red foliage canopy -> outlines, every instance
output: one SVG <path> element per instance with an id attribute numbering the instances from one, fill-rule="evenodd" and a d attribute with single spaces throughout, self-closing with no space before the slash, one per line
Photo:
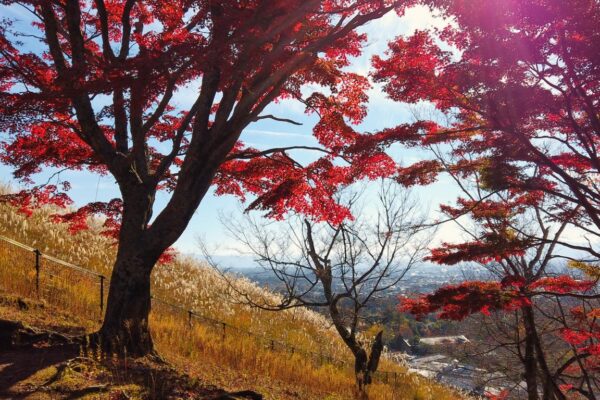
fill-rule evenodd
<path id="1" fill-rule="evenodd" d="M 440 8 L 455 20 L 456 24 L 435 32 L 418 32 L 410 38 L 401 37 L 390 44 L 387 56 L 374 58 L 374 80 L 385 83 L 385 90 L 392 99 L 411 102 L 429 101 L 440 111 L 449 115 L 449 123 L 422 136 L 421 144 L 452 143 L 454 155 L 470 154 L 469 161 L 449 166 L 466 174 L 481 173 L 488 188 L 542 191 L 555 197 L 563 208 L 582 208 L 596 228 L 600 228 L 600 197 L 594 179 L 588 179 L 600 172 L 599 146 L 600 142 L 600 60 L 598 42 L 600 35 L 600 4 L 592 0 L 562 1 L 479 0 L 471 1 L 443 0 L 425 0 L 424 3 Z M 429 183 L 435 170 L 430 168 L 426 180 L 409 180 L 408 183 Z M 457 50 L 455 54 L 440 47 L 440 41 Z M 411 167 L 421 170 L 423 163 Z"/>
<path id="2" fill-rule="evenodd" d="M 431 252 L 430 260 L 448 265 L 472 260 L 484 264 L 525 256 L 528 250 L 547 243 L 549 239 L 515 227 L 515 218 L 537 209 L 546 222 L 573 225 L 593 234 L 599 231 L 589 227 L 590 222 L 600 229 L 598 214 L 600 197 L 594 176 L 600 172 L 598 153 L 600 141 L 600 62 L 598 43 L 600 35 L 600 5 L 597 1 L 581 0 L 566 3 L 558 1 L 481 0 L 471 1 L 443 0 L 423 0 L 425 4 L 438 8 L 456 22 L 443 29 L 434 31 L 419 31 L 410 37 L 400 37 L 391 43 L 385 57 L 373 57 L 373 79 L 384 84 L 384 89 L 391 99 L 413 103 L 426 100 L 447 117 L 445 124 L 431 122 L 415 136 L 401 138 L 407 145 L 425 147 L 438 144 L 449 157 L 445 159 L 422 160 L 405 168 L 399 181 L 405 185 L 430 184 L 442 171 L 450 174 L 459 182 L 475 181 L 478 189 L 466 199 L 459 199 L 456 206 L 442 205 L 442 210 L 451 221 L 467 215 L 478 226 L 472 240 L 464 243 L 446 243 Z M 561 294 L 589 290 L 591 282 L 575 282 L 568 276 L 541 279 L 537 276 L 518 291 L 544 288 Z M 491 308 L 496 308 L 505 292 L 498 287 L 494 298 L 481 295 L 493 289 L 479 282 L 451 288 L 462 298 L 468 293 L 480 299 L 488 298 Z M 431 299 L 439 309 L 444 303 L 456 305 L 454 294 L 446 292 Z M 599 257 L 593 246 L 577 248 Z M 508 269 L 505 274 L 516 274 Z"/>
<path id="3" fill-rule="evenodd" d="M 335 223 L 350 217 L 349 212 L 334 203 L 333 196 L 337 189 L 358 179 L 372 179 L 396 173 L 396 165 L 384 152 L 397 132 L 376 135 L 360 134 L 351 127 L 365 118 L 369 82 L 365 77 L 343 71 L 351 57 L 360 55 L 365 37 L 354 29 L 394 9 L 400 14 L 412 1 L 323 0 L 319 1 L 229 1 L 183 0 L 138 2 L 131 0 L 43 1 L 3 1 L 4 6 L 21 5 L 32 13 L 32 29 L 27 32 L 17 31 L 13 20 L 6 18 L 0 24 L 0 129 L 8 135 L 2 143 L 1 161 L 15 167 L 15 176 L 31 184 L 33 175 L 48 167 L 59 169 L 81 169 L 115 176 L 127 205 L 130 186 L 141 185 L 148 194 L 161 189 L 175 193 L 163 216 L 182 206 L 174 202 L 191 191 L 196 192 L 186 209 L 194 209 L 212 181 L 219 194 L 254 195 L 250 208 L 262 209 L 278 219 L 290 210 Z M 295 146 L 258 151 L 237 140 L 248 123 L 273 116 L 261 114 L 266 106 L 277 99 L 301 99 L 310 113 L 318 113 L 320 119 L 313 132 L 320 147 Z M 74 227 L 84 227 L 85 215 L 115 211 L 114 204 L 91 204 L 62 219 L 74 222 Z M 188 108 L 177 106 L 177 92 L 185 87 L 198 87 L 198 96 Z M 306 166 L 291 158 L 290 150 L 315 150 L 323 156 Z M 23 209 L 35 201 L 46 202 L 42 188 L 21 194 Z M 302 90 L 308 84 L 324 89 L 304 97 Z M 419 131 L 420 127 L 405 126 L 402 134 Z M 201 159 L 206 171 L 194 165 Z"/>

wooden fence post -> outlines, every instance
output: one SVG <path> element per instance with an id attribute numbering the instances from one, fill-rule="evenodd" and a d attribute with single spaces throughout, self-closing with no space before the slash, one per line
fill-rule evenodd
<path id="1" fill-rule="evenodd" d="M 41 256 L 41 252 L 37 249 L 34 250 L 35 258 L 36 279 L 35 285 L 36 283 L 36 293 L 39 298 L 40 295 L 39 290 L 40 276 L 40 272 L 41 266 L 40 262 Z"/>

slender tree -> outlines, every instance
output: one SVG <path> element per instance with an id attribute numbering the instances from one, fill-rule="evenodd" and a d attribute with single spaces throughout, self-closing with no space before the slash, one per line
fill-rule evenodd
<path id="1" fill-rule="evenodd" d="M 596 377 L 598 354 L 597 350 L 600 343 L 599 327 L 595 319 L 598 309 L 597 277 L 577 278 L 556 269 L 558 260 L 562 258 L 555 245 L 542 240 L 532 242 L 532 229 L 557 239 L 564 227 L 553 227 L 535 216 L 531 220 L 520 215 L 521 223 L 513 222 L 499 231 L 495 228 L 477 226 L 469 232 L 475 240 L 453 244 L 447 243 L 433 250 L 430 259 L 443 264 L 455 264 L 463 261 L 481 263 L 490 273 L 489 280 L 471 281 L 444 287 L 431 294 L 415 299 L 402 299 L 401 310 L 421 315 L 437 312 L 439 317 L 459 320 L 478 313 L 496 322 L 504 318 L 501 314 L 513 314 L 517 320 L 511 325 L 502 322 L 500 329 L 492 329 L 491 333 L 499 344 L 494 346 L 495 354 L 500 347 L 509 347 L 521 364 L 529 400 L 579 398 L 596 399 L 600 382 Z M 486 216 L 486 220 L 498 220 L 500 207 L 491 205 L 488 199 L 485 207 L 474 208 L 473 213 Z M 533 212 L 539 216 L 539 211 L 534 207 Z"/>
<path id="2" fill-rule="evenodd" d="M 488 332 L 495 343 L 491 348 L 497 356 L 502 347 L 515 355 L 504 360 L 520 362 L 527 391 L 527 398 L 531 400 L 543 399 L 596 398 L 598 381 L 594 377 L 596 358 L 588 349 L 599 344 L 598 328 L 589 312 L 598 306 L 597 277 L 575 278 L 563 269 L 567 259 L 571 266 L 578 266 L 575 254 L 566 254 L 560 244 L 566 230 L 580 226 L 582 216 L 575 209 L 568 218 L 548 218 L 549 210 L 554 205 L 553 197 L 540 191 L 492 190 L 486 186 L 485 170 L 472 171 L 465 180 L 465 169 L 453 170 L 453 165 L 467 163 L 469 154 L 461 161 L 454 158 L 446 161 L 438 148 L 434 153 L 445 170 L 456 182 L 463 194 L 455 206 L 443 205 L 442 209 L 448 221 L 455 222 L 465 234 L 466 240 L 441 243 L 439 247 L 431 249 L 430 260 L 442 264 L 477 263 L 489 272 L 488 280 L 469 281 L 456 285 L 450 285 L 416 299 L 402 299 L 401 310 L 421 315 L 439 311 L 438 317 L 459 320 L 474 314 L 484 315 L 484 321 L 490 320 Z M 512 364 L 504 366 L 503 370 L 513 373 L 514 387 L 519 388 L 521 377 Z M 572 345 L 573 338 L 579 338 L 582 349 Z M 518 399 L 522 394 L 509 391 L 505 394 Z"/>
<path id="3" fill-rule="evenodd" d="M 321 308 L 330 318 L 341 339 L 354 356 L 357 388 L 361 396 L 366 396 L 366 389 L 377 369 L 383 347 L 381 330 L 372 338 L 365 338 L 363 330 L 368 327 L 367 312 L 369 305 L 388 294 L 389 290 L 397 285 L 411 268 L 420 262 L 430 238 L 423 230 L 424 220 L 419 205 L 408 191 L 398 189 L 397 185 L 386 183 L 381 186 L 377 201 L 372 203 L 378 208 L 359 212 L 361 196 L 355 193 L 339 201 L 354 212 L 354 219 L 335 226 L 325 222 L 319 223 L 300 216 L 290 218 L 283 227 L 277 227 L 258 221 L 250 216 L 240 220 L 229 220 L 226 224 L 236 241 L 244 244 L 259 264 L 274 276 L 280 284 L 275 288 L 282 296 L 278 299 L 268 297 L 253 300 L 231 283 L 231 287 L 244 297 L 250 305 L 267 310 L 277 311 L 300 307 Z"/>
<path id="4" fill-rule="evenodd" d="M 254 195 L 250 208 L 265 209 L 271 217 L 280 217 L 288 210 L 303 212 L 319 220 L 339 223 L 350 216 L 348 210 L 337 206 L 332 197 L 339 186 L 363 178 L 373 178 L 394 172 L 393 162 L 383 153 L 386 137 L 356 134 L 348 125 L 364 119 L 367 79 L 344 71 L 351 57 L 359 55 L 366 36 L 356 33 L 357 28 L 395 9 L 400 14 L 411 1 L 281 0 L 255 1 L 161 0 L 5 0 L 2 7 L 20 8 L 31 16 L 31 29 L 24 29 L 11 11 L 0 21 L 0 128 L 4 135 L 1 161 L 15 168 L 15 176 L 32 185 L 33 175 L 45 168 L 79 170 L 113 175 L 122 197 L 106 203 L 91 203 L 61 218 L 82 227 L 90 214 L 107 214 L 107 223 L 118 237 L 118 252 L 112 275 L 104 323 L 96 336 L 107 350 L 141 356 L 154 350 L 147 322 L 151 304 L 150 274 L 161 254 L 179 238 L 212 184 L 216 184 L 218 194 Z M 276 99 L 298 99 L 321 118 L 314 133 L 320 144 L 314 147 L 298 146 L 260 150 L 246 147 L 238 138 L 250 123 L 264 119 L 295 123 L 263 112 Z M 3 198 L 27 209 L 44 202 L 69 203 L 67 181 L 61 190 L 54 185 L 39 185 Z M 312 150 L 323 156 L 306 166 L 293 159 L 290 150 Z M 171 194 L 164 209 L 155 210 L 155 196 L 160 189 Z M 193 93 L 189 106 L 181 106 L 179 94 L 183 88 Z M 305 96 L 302 89 L 309 83 L 324 89 Z"/>

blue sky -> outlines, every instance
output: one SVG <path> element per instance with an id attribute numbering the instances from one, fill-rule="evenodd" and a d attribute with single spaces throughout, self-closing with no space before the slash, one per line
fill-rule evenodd
<path id="1" fill-rule="evenodd" d="M 260 121 L 249 126 L 242 134 L 242 140 L 247 144 L 261 149 L 275 146 L 284 146 L 317 143 L 311 135 L 316 118 L 305 115 L 303 106 L 297 102 L 287 100 L 269 106 L 265 113 L 302 122 L 303 126 L 298 126 L 266 120 Z M 390 13 L 382 18 L 367 25 L 363 30 L 368 36 L 368 42 L 363 55 L 352 62 L 351 70 L 364 74 L 368 72 L 371 56 L 384 53 L 390 39 L 403 34 L 410 34 L 418 29 L 444 25 L 446 22 L 436 17 L 424 7 L 417 7 L 407 11 L 406 15 L 401 18 L 394 13 Z M 203 201 L 185 232 L 174 246 L 184 253 L 198 253 L 197 238 L 202 237 L 209 246 L 220 247 L 219 253 L 226 254 L 232 250 L 226 246 L 217 246 L 230 241 L 219 220 L 219 213 L 234 214 L 241 212 L 240 201 L 230 196 L 215 197 L 211 190 Z M 119 196 L 117 186 L 110 175 L 101 177 L 84 172 L 62 172 L 59 178 L 72 182 L 71 195 L 77 206 L 92 201 L 103 201 Z M 409 106 L 389 101 L 376 84 L 369 92 L 370 99 L 368 116 L 360 128 L 365 131 L 374 131 L 412 120 Z M 445 178 L 438 183 L 415 191 L 422 203 L 434 212 L 440 202 L 452 201 L 458 193 L 455 187 Z M 407 150 L 394 145 L 390 152 L 395 159 L 410 163 L 422 158 L 424 154 L 416 150 Z M 194 88 L 187 88 L 177 93 L 176 102 L 184 108 L 193 100 Z M 11 168 L 0 164 L 0 175 L 5 182 L 11 182 L 14 187 L 18 187 L 19 183 L 11 179 Z M 28 16 L 13 8 L 1 7 L 2 14 L 11 14 L 23 19 L 21 27 L 28 27 L 26 20 Z M 160 193 L 156 200 L 156 210 L 162 209 L 168 199 L 169 193 Z M 456 228 L 447 224 L 437 234 L 443 236 L 456 235 Z M 45 182 L 53 171 L 46 170 L 37 177 L 39 182 Z M 310 157 L 308 154 L 299 157 Z"/>

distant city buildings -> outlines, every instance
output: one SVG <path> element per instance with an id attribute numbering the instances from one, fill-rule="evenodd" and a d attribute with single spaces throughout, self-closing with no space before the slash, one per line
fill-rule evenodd
<path id="1" fill-rule="evenodd" d="M 413 346 L 407 341 L 402 338 L 402 350 L 388 353 L 387 357 L 391 360 L 408 368 L 411 372 L 436 381 L 476 395 L 493 394 L 499 394 L 505 388 L 515 386 L 510 384 L 502 374 L 489 372 L 485 369 L 462 363 L 444 354 L 438 354 L 419 356 L 412 354 Z M 448 336 L 421 338 L 418 345 L 439 346 L 459 345 L 471 342 L 463 334 L 462 335 Z M 518 391 L 525 390 L 525 383 L 523 382 L 515 389 Z"/>

